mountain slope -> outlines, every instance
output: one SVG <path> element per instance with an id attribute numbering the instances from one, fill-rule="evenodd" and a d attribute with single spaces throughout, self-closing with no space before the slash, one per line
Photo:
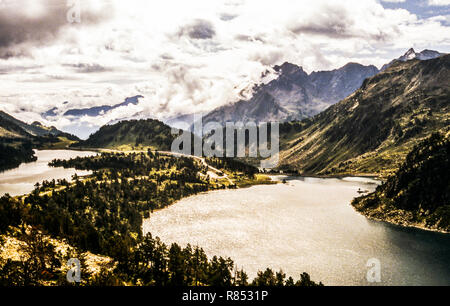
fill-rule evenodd
<path id="1" fill-rule="evenodd" d="M 79 140 L 76 136 L 62 132 L 53 127 L 46 127 L 38 122 L 30 124 L 23 122 L 4 112 L 0 111 L 0 171 L 16 168 L 23 162 L 31 162 L 36 160 L 34 153 L 33 148 L 46 149 L 65 148 L 70 144 Z"/>
<path id="2" fill-rule="evenodd" d="M 0 111 L 0 138 L 9 138 L 7 139 L 15 138 L 31 138 L 31 135 L 28 133 L 21 127 L 15 123 L 7 119 L 8 117 L 4 116 L 7 115 L 7 114 Z"/>
<path id="3" fill-rule="evenodd" d="M 395 175 L 389 178 L 386 183 L 378 187 L 374 193 L 354 200 L 352 204 L 357 210 L 374 219 L 387 221 L 398 224 L 441 230 L 450 232 L 450 164 L 449 160 L 450 152 L 450 139 L 439 134 L 433 134 L 431 137 L 422 142 L 409 153 L 404 164 L 400 168 Z"/>
<path id="4" fill-rule="evenodd" d="M 173 142 L 176 137 L 170 133 L 172 128 L 157 120 L 148 119 L 146 120 L 138 120 L 124 121 L 111 125 L 105 125 L 98 131 L 90 136 L 86 141 L 82 141 L 72 146 L 74 147 L 93 148 L 122 149 L 150 148 L 164 151 L 169 151 Z"/>
<path id="5" fill-rule="evenodd" d="M 333 104 L 347 97 L 360 87 L 364 80 L 375 75 L 380 71 L 374 66 L 365 66 L 355 63 L 348 63 L 348 64 L 339 69 L 331 71 L 313 72 L 310 76 L 311 82 L 316 86 L 316 94 L 320 100 L 325 102 L 329 101 Z"/>
<path id="6" fill-rule="evenodd" d="M 42 136 L 52 134 L 56 134 L 58 130 L 54 129 L 46 128 L 37 123 L 32 124 L 28 124 L 15 118 L 12 116 L 2 111 L 0 111 L 0 118 L 3 119 L 5 124 L 9 124 L 11 126 L 17 126 L 27 133 L 33 136 Z"/>
<path id="7" fill-rule="evenodd" d="M 245 122 L 249 121 L 258 122 L 266 122 L 272 119 L 283 120 L 288 120 L 291 116 L 290 112 L 277 104 L 274 97 L 269 93 L 265 91 L 260 91 L 255 94 L 251 100 L 247 101 L 240 101 L 232 105 L 222 106 L 206 115 L 203 119 L 203 123 L 204 125 L 210 122 L 217 122 L 221 123 L 232 122 Z"/>
<path id="8" fill-rule="evenodd" d="M 291 133 L 288 137 L 282 136 L 282 150 L 280 154 L 282 169 L 298 170 L 303 173 L 326 174 L 389 174 L 397 168 L 404 159 L 406 155 L 418 141 L 436 131 L 447 131 L 450 126 L 449 111 L 450 88 L 450 54 L 434 59 L 425 61 L 413 60 L 405 62 L 397 62 L 385 71 L 365 81 L 361 88 L 349 97 L 313 118 L 309 123 L 296 133 Z"/>
<path id="9" fill-rule="evenodd" d="M 23 128 L 8 119 L 12 117 L 0 111 L 0 172 L 18 167 L 23 162 L 31 162 L 36 160 L 32 146 L 32 142 L 33 136 L 25 131 Z"/>
<path id="10" fill-rule="evenodd" d="M 37 160 L 34 154 L 32 142 L 28 141 L 19 141 L 4 143 L 0 137 L 0 172 L 18 167 L 22 163 L 32 162 Z"/>
<path id="11" fill-rule="evenodd" d="M 61 131 L 54 127 L 47 127 L 38 122 L 35 122 L 31 124 L 28 124 L 15 118 L 12 116 L 0 110 L 0 118 L 3 122 L 2 127 L 8 126 L 12 129 L 18 130 L 17 129 L 19 126 L 22 130 L 21 134 L 24 136 L 23 132 L 27 132 L 25 133 L 29 134 L 25 136 L 34 136 L 38 137 L 47 136 L 62 136 L 72 140 L 79 140 L 76 136 L 65 133 Z"/>
<path id="12" fill-rule="evenodd" d="M 336 70 L 328 71 L 314 72 L 308 75 L 301 67 L 290 63 L 285 63 L 280 66 L 275 66 L 273 70 L 277 77 L 268 83 L 254 87 L 252 97 L 248 100 L 242 100 L 236 103 L 220 107 L 207 114 L 203 119 L 204 124 L 214 121 L 221 123 L 228 121 L 234 122 L 245 121 L 261 122 L 276 121 L 288 121 L 304 119 L 317 114 L 333 104 L 343 99 L 359 88 L 365 79 L 378 73 L 378 69 L 374 66 L 365 66 L 354 63 L 350 63 Z"/>

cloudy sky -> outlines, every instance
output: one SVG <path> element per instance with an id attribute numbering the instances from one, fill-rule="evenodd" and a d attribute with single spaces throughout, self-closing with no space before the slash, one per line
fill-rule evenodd
<path id="1" fill-rule="evenodd" d="M 160 1 L 138 0 L 0 0 L 0 108 L 28 122 L 36 120 L 74 133 L 81 126 L 93 128 L 120 118 L 135 117 L 167 118 L 178 114 L 208 111 L 220 105 L 238 100 L 240 92 L 251 84 L 260 82 L 260 76 L 268 67 L 288 61 L 302 66 L 308 72 L 338 68 L 350 61 L 380 66 L 401 55 L 411 47 L 419 51 L 427 48 L 450 53 L 450 0 L 344 0 L 340 1 L 308 0 L 170 0 Z M 70 108 L 118 104 L 129 96 L 144 95 L 139 104 L 116 109 L 100 117 L 84 117 L 75 122 L 61 115 L 44 120 L 39 114 L 56 106 L 60 115 Z M 76 22 L 78 9 L 80 8 L 80 23 Z"/>

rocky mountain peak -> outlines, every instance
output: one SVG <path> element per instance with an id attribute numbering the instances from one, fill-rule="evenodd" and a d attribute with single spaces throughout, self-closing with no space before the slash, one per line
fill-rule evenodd
<path id="1" fill-rule="evenodd" d="M 387 64 L 382 67 L 381 71 L 384 71 L 395 63 L 401 61 L 399 62 L 404 62 L 415 59 L 422 60 L 428 60 L 440 57 L 440 56 L 445 55 L 444 54 L 437 51 L 431 50 L 426 49 L 419 53 L 418 53 L 412 48 L 410 48 L 404 55 L 394 60 Z"/>
<path id="2" fill-rule="evenodd" d="M 303 70 L 303 68 L 294 64 L 287 62 L 286 62 L 281 65 L 282 66 L 276 65 L 274 68 L 275 71 L 281 74 L 286 75 L 291 75 L 300 72 L 302 72 L 306 74 Z"/>
<path id="3" fill-rule="evenodd" d="M 403 58 L 405 58 L 407 60 L 414 59 L 416 57 L 416 53 L 414 49 L 412 48 L 411 48 L 404 54 Z"/>

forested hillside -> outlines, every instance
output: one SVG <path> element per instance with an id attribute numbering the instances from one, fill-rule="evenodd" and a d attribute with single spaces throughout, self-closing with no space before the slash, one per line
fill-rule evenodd
<path id="1" fill-rule="evenodd" d="M 17 119 L 4 112 L 0 111 L 0 171 L 16 168 L 22 163 L 31 162 L 36 160 L 33 149 L 46 148 L 65 148 L 70 144 L 79 140 L 76 136 L 62 132 L 53 127 L 46 127 L 39 123 L 28 124 Z"/>
<path id="2" fill-rule="evenodd" d="M 214 285 L 218 286 L 247 285 L 252 283 L 245 272 L 236 270 L 233 261 L 228 258 L 208 258 L 201 248 L 188 246 L 184 249 L 176 244 L 168 246 L 150 235 L 143 237 L 142 226 L 143 218 L 148 218 L 154 210 L 163 208 L 186 196 L 210 190 L 232 187 L 225 178 L 212 179 L 208 175 L 208 167 L 197 159 L 185 157 L 178 158 L 149 151 L 145 153 L 114 154 L 107 153 L 91 158 L 78 158 L 67 161 L 55 160 L 50 165 L 92 170 L 95 174 L 82 180 L 76 176 L 74 184 L 64 180 L 45 182 L 36 185 L 36 189 L 29 195 L 22 198 L 13 198 L 7 195 L 0 199 L 0 235 L 19 237 L 25 245 L 25 260 L 0 260 L 0 285 L 33 285 L 52 284 L 67 285 L 61 271 L 64 257 L 56 251 L 54 246 L 41 237 L 45 235 L 68 243 L 75 248 L 78 255 L 87 251 L 110 257 L 113 263 L 94 276 L 83 270 L 83 275 L 89 275 L 83 281 L 82 285 Z M 268 269 L 259 273 L 253 284 L 288 286 L 309 286 L 318 285 L 303 273 L 298 281 Z M 232 173 L 239 172 L 239 176 L 253 177 L 256 172 L 254 168 L 236 163 L 215 161 L 222 172 Z"/>
<path id="3" fill-rule="evenodd" d="M 166 151 L 170 151 L 173 142 L 176 136 L 171 134 L 172 128 L 157 120 L 148 119 L 146 120 L 140 120 L 122 121 L 116 124 L 103 126 L 100 130 L 93 134 L 86 140 L 73 145 L 73 147 L 94 148 L 122 149 L 125 150 L 149 148 L 156 150 Z"/>
<path id="4" fill-rule="evenodd" d="M 354 200 L 353 205 L 357 210 L 370 217 L 376 219 L 389 221 L 398 224 L 442 230 L 450 233 L 450 138 L 439 134 L 434 135 L 417 145 L 408 155 L 400 169 L 372 194 Z"/>

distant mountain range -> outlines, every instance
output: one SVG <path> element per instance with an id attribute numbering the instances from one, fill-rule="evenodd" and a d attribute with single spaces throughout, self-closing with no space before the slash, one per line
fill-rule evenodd
<path id="1" fill-rule="evenodd" d="M 278 77 L 267 84 L 258 85 L 254 88 L 253 95 L 249 100 L 242 100 L 232 104 L 220 107 L 207 114 L 203 119 L 204 124 L 214 121 L 219 123 L 245 121 L 261 122 L 276 121 L 286 121 L 299 120 L 313 116 L 317 114 L 346 97 L 359 88 L 366 78 L 373 76 L 379 72 L 375 66 L 366 66 L 355 63 L 350 63 L 336 70 L 315 72 L 308 74 L 299 66 L 287 62 L 282 65 L 273 68 Z"/>
<path id="2" fill-rule="evenodd" d="M 281 138 L 282 151 L 280 153 L 281 169 L 294 169 L 304 174 L 379 174 L 390 175 L 403 162 L 406 155 L 419 141 L 434 132 L 449 133 L 450 127 L 450 55 L 445 55 L 438 58 L 422 61 L 417 59 L 404 62 L 397 61 L 384 71 L 365 81 L 361 88 L 347 98 L 311 119 L 298 123 L 290 123 L 283 126 Z"/>
<path id="3" fill-rule="evenodd" d="M 250 120 L 261 121 L 278 118 L 288 121 L 280 126 L 280 170 L 295 170 L 303 174 L 338 175 L 373 174 L 387 176 L 397 169 L 413 146 L 433 132 L 448 133 L 450 128 L 449 104 L 450 98 L 450 55 L 442 55 L 434 59 L 420 60 L 433 53 L 423 51 L 421 57 L 411 51 L 392 63 L 388 68 L 380 72 L 374 67 L 350 63 L 339 69 L 308 74 L 300 67 L 287 63 L 272 69 L 277 75 L 272 81 L 254 88 L 254 94 L 251 99 L 220 108 L 208 114 L 204 123 L 214 119 L 220 122 Z M 170 126 L 157 120 L 148 119 L 124 121 L 104 126 L 87 140 L 77 143 L 77 147 L 127 149 L 150 147 L 159 150 L 169 150 L 174 139 Z M 30 135 L 63 135 L 54 128 L 44 127 L 38 123 L 26 124 L 4 113 L 0 118 L 9 124 L 0 124 L 1 133 L 18 138 Z M 335 101 L 350 93 L 335 105 L 327 105 L 326 98 Z M 140 96 L 127 99 L 124 103 L 136 103 Z M 313 114 L 320 111 L 319 105 L 328 109 L 314 116 Z M 181 124 L 178 118 L 171 118 L 174 124 Z M 360 87 L 352 93 L 353 88 L 360 83 Z M 294 118 L 312 117 L 299 121 Z M 191 114 L 181 118 L 192 119 Z"/>
<path id="4" fill-rule="evenodd" d="M 417 53 L 411 49 L 402 56 L 385 65 L 380 71 L 374 66 L 366 66 L 356 63 L 349 63 L 339 69 L 306 73 L 301 67 L 287 62 L 279 66 L 272 67 L 262 74 L 260 85 L 249 85 L 245 87 L 246 95 L 241 95 L 242 99 L 236 102 L 222 106 L 203 114 L 203 123 L 214 122 L 224 123 L 228 121 L 235 122 L 243 121 L 262 122 L 276 121 L 285 122 L 300 120 L 314 116 L 347 97 L 355 91 L 363 84 L 364 80 L 373 76 L 386 69 L 397 62 L 403 62 L 413 59 L 426 60 L 435 58 L 444 55 L 438 51 L 427 50 Z M 43 118 L 50 119 L 59 116 L 67 117 L 74 123 L 66 128 L 73 133 L 77 132 L 85 137 L 96 130 L 96 127 L 79 126 L 78 119 L 84 116 L 94 117 L 101 116 L 117 108 L 132 105 L 137 105 L 142 95 L 126 98 L 124 102 L 114 105 L 106 105 L 87 108 L 79 108 L 67 109 L 67 101 L 63 107 L 55 107 L 41 114 Z M 180 114 L 180 115 L 162 120 L 168 125 L 187 130 L 193 130 L 194 116 L 191 114 Z M 109 124 L 113 124 L 122 120 L 133 119 L 133 117 L 118 118 Z M 139 114 L 140 119 L 143 114 Z"/>
<path id="5" fill-rule="evenodd" d="M 139 95 L 132 97 L 126 98 L 124 102 L 115 105 L 109 106 L 110 105 L 98 106 L 89 108 L 77 109 L 70 109 L 64 112 L 63 116 L 70 117 L 68 116 L 77 117 L 81 117 L 85 116 L 94 117 L 102 115 L 117 108 L 132 105 L 136 105 L 139 103 L 139 99 L 144 97 Z M 41 114 L 44 118 L 53 117 L 57 116 L 57 112 L 59 109 L 55 107 Z"/>
<path id="6" fill-rule="evenodd" d="M 270 75 L 269 81 L 264 81 L 259 85 L 252 86 L 250 97 L 228 105 L 222 106 L 204 115 L 203 124 L 214 121 L 220 123 L 245 121 L 262 122 L 276 121 L 285 122 L 296 121 L 313 117 L 352 94 L 369 78 L 383 75 L 384 71 L 400 63 L 409 62 L 413 60 L 428 60 L 444 56 L 440 52 L 428 50 L 417 53 L 411 49 L 402 56 L 383 66 L 381 72 L 374 66 L 366 66 L 356 63 L 349 63 L 339 69 L 307 73 L 301 67 L 288 62 L 270 69 L 262 76 L 262 80 L 266 80 L 266 75 Z M 113 105 L 106 105 L 87 108 L 79 108 L 66 109 L 69 103 L 65 101 L 64 106 L 53 108 L 40 115 L 45 118 L 50 118 L 58 116 L 64 116 L 70 118 L 75 124 L 77 118 L 88 116 L 92 117 L 101 116 L 117 108 L 132 105 L 137 105 L 143 96 L 137 96 L 126 98 L 123 102 Z M 3 117 L 17 125 L 27 133 L 33 136 L 51 135 L 56 136 L 61 135 L 62 132 L 53 127 L 44 127 L 40 123 L 26 124 L 15 119 L 3 112 Z M 188 114 L 166 119 L 165 124 L 184 129 L 192 129 L 193 115 Z M 15 136 L 20 136 L 21 132 L 11 130 L 7 132 Z M 7 130 L 0 128 L 0 132 L 5 134 Z M 118 120 L 109 125 L 114 125 Z"/>
<path id="7" fill-rule="evenodd" d="M 285 122 L 310 118 L 347 97 L 358 89 L 366 79 L 374 76 L 380 72 L 375 66 L 366 66 L 356 63 L 349 63 L 341 68 L 329 71 L 321 71 L 308 74 L 299 66 L 287 62 L 282 65 L 273 67 L 273 72 L 277 75 L 272 81 L 253 87 L 253 94 L 250 99 L 241 100 L 235 103 L 219 107 L 203 116 L 203 123 L 214 122 L 224 123 L 228 122 L 250 121 L 259 123 L 274 121 Z M 403 62 L 414 59 L 427 60 L 445 55 L 437 51 L 427 50 L 417 53 L 412 48 L 402 56 L 383 66 L 381 72 L 397 62 Z M 185 115 L 171 119 L 179 125 L 185 120 L 193 120 L 188 116 Z"/>
<path id="8" fill-rule="evenodd" d="M 434 59 L 422 61 L 417 59 L 406 61 L 397 61 L 384 71 L 364 80 L 360 88 L 346 98 L 317 115 L 303 120 L 283 123 L 280 127 L 280 170 L 296 171 L 305 175 L 376 175 L 387 176 L 393 174 L 405 159 L 406 155 L 423 139 L 435 132 L 450 133 L 450 55 L 445 55 Z M 76 146 L 92 148 L 124 148 L 128 149 L 150 147 L 160 150 L 168 150 L 173 139 L 169 126 L 158 121 L 149 119 L 125 121 L 103 127 L 86 141 Z M 284 75 L 320 79 L 316 74 L 306 75 L 300 68 L 290 64 L 286 64 L 277 68 L 281 72 L 279 80 L 290 80 Z M 252 99 L 269 100 L 274 107 L 279 104 L 269 97 L 267 92 L 263 91 Z M 350 69 L 359 67 L 351 64 L 345 69 Z M 243 107 L 245 102 L 240 102 L 237 107 Z M 337 91 L 329 90 L 327 95 Z M 271 109 L 260 109 L 267 112 Z"/>

